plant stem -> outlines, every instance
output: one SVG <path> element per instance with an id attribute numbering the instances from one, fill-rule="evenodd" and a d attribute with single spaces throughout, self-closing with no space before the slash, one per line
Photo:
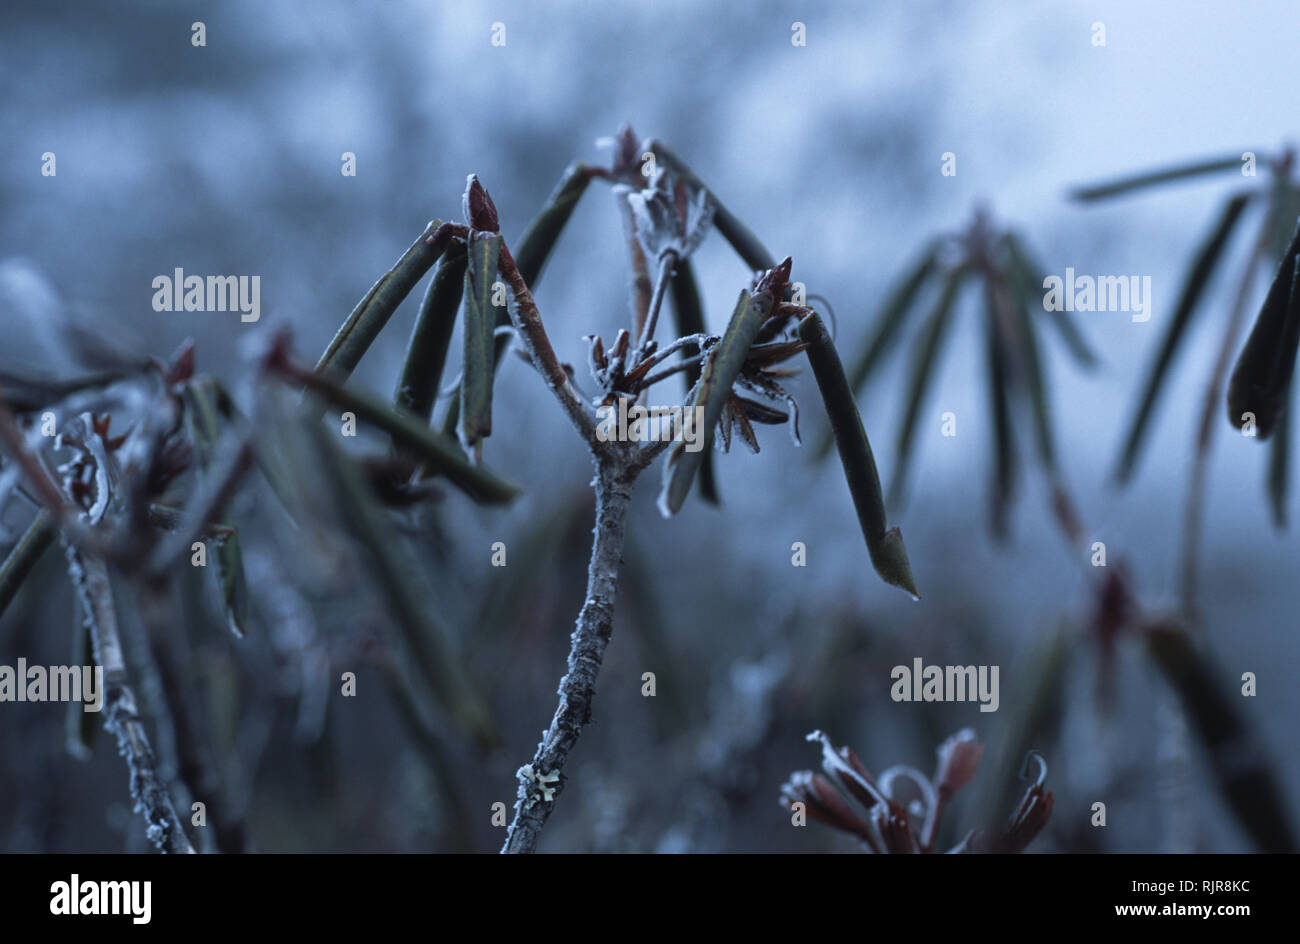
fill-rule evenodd
<path id="1" fill-rule="evenodd" d="M 568 374 L 556 356 L 541 319 L 540 313 L 507 245 L 502 242 L 499 259 L 499 271 L 508 283 L 516 304 L 510 313 L 515 327 L 527 353 L 577 430 L 595 453 L 601 444 L 596 436 L 595 423 L 582 400 L 575 390 Z"/>
<path id="2" fill-rule="evenodd" d="M 572 636 L 567 671 L 559 686 L 559 702 L 552 721 L 537 748 L 529 768 L 521 768 L 518 775 L 520 782 L 514 816 L 501 852 L 506 853 L 532 853 L 564 784 L 563 769 L 586 723 L 590 720 L 597 676 L 612 632 L 615 596 L 635 466 L 620 455 L 597 457 L 596 498 L 596 520 L 586 596 Z M 541 785 L 533 778 L 561 774 L 557 780 L 545 784 L 549 799 L 544 798 Z"/>
<path id="3" fill-rule="evenodd" d="M 130 773 L 130 793 L 148 822 L 148 838 L 163 851 L 174 853 L 195 853 L 177 816 L 168 788 L 157 771 L 157 763 L 137 707 L 136 697 L 128 682 L 107 567 L 103 561 L 68 545 L 66 552 L 71 576 L 88 620 L 96 659 L 103 670 L 102 708 L 105 727 L 117 740 L 119 751 L 126 760 Z"/>
<path id="4" fill-rule="evenodd" d="M 647 316 L 637 346 L 637 361 L 644 357 L 647 346 L 653 338 L 662 304 L 677 258 L 676 253 L 668 252 L 662 257 Z"/>
<path id="5" fill-rule="evenodd" d="M 653 289 L 648 272 L 647 260 L 637 235 L 635 216 L 626 198 L 628 186 L 615 187 L 615 199 L 620 205 L 628 249 L 630 269 L 629 286 L 629 302 L 633 317 L 633 337 L 640 337 L 646 324 L 651 302 Z"/>

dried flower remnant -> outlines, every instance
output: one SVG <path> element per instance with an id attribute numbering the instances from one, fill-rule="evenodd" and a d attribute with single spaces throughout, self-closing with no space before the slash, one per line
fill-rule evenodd
<path id="1" fill-rule="evenodd" d="M 817 730 L 808 735 L 807 740 L 822 743 L 823 772 L 798 771 L 782 786 L 780 801 L 786 808 L 801 802 L 810 817 L 854 837 L 873 853 L 932 853 L 944 808 L 954 794 L 975 776 L 984 748 L 971 730 L 964 728 L 938 747 L 938 762 L 933 779 L 910 767 L 897 764 L 874 780 L 849 747 L 836 749 L 828 736 Z M 1031 760 L 1040 767 L 1019 806 L 1004 827 L 990 831 L 972 830 L 951 852 L 1021 852 L 1046 824 L 1052 810 L 1053 794 L 1043 789 L 1047 771 L 1046 761 L 1035 751 L 1026 757 L 1026 771 Z M 905 783 L 910 785 L 911 798 L 904 793 Z"/>

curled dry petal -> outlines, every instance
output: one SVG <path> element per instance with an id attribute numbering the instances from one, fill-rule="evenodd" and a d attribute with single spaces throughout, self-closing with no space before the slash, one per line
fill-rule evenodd
<path id="1" fill-rule="evenodd" d="M 971 780 L 976 773 L 984 748 L 971 729 L 964 729 L 949 737 L 938 749 L 938 764 L 935 777 L 935 784 L 940 793 L 946 797 L 954 793 Z"/>
<path id="2" fill-rule="evenodd" d="M 809 816 L 813 819 L 856 836 L 874 847 L 875 843 L 870 827 L 854 810 L 845 798 L 824 775 L 811 771 L 798 771 L 782 787 L 781 801 L 787 807 L 802 801 Z"/>
<path id="3" fill-rule="evenodd" d="M 831 779 L 865 807 L 869 809 L 877 804 L 884 804 L 888 802 L 852 751 L 846 747 L 837 752 L 828 736 L 820 731 L 814 731 L 807 736 L 807 740 L 820 742 L 822 746 L 823 758 L 822 766 Z"/>

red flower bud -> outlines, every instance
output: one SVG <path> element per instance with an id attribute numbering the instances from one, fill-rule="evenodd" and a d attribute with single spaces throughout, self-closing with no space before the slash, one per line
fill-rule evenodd
<path id="1" fill-rule="evenodd" d="M 467 186 L 463 199 L 463 211 L 466 223 L 474 230 L 494 233 L 499 232 L 499 220 L 496 208 L 488 193 L 475 174 L 470 174 L 467 179 Z"/>

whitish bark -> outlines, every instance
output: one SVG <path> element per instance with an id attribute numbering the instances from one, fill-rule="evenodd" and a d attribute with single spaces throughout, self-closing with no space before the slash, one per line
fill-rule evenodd
<path id="1" fill-rule="evenodd" d="M 158 773 L 157 762 L 138 710 L 135 695 L 128 682 L 107 567 L 103 561 L 69 546 L 67 552 L 70 573 L 88 619 L 96 659 L 103 668 L 103 718 L 106 730 L 113 734 L 130 771 L 130 791 L 138 810 L 146 816 L 148 838 L 165 852 L 190 853 L 195 852 L 182 827 L 165 783 Z"/>
<path id="2" fill-rule="evenodd" d="M 572 636 L 567 671 L 559 686 L 559 701 L 553 720 L 538 746 L 530 765 L 520 768 L 518 797 L 502 853 L 534 853 L 538 839 L 565 784 L 563 769 L 586 723 L 590 720 L 597 676 L 612 632 L 618 573 L 622 558 L 625 524 L 636 469 L 617 461 L 600 462 L 596 482 L 596 520 L 586 596 Z"/>

